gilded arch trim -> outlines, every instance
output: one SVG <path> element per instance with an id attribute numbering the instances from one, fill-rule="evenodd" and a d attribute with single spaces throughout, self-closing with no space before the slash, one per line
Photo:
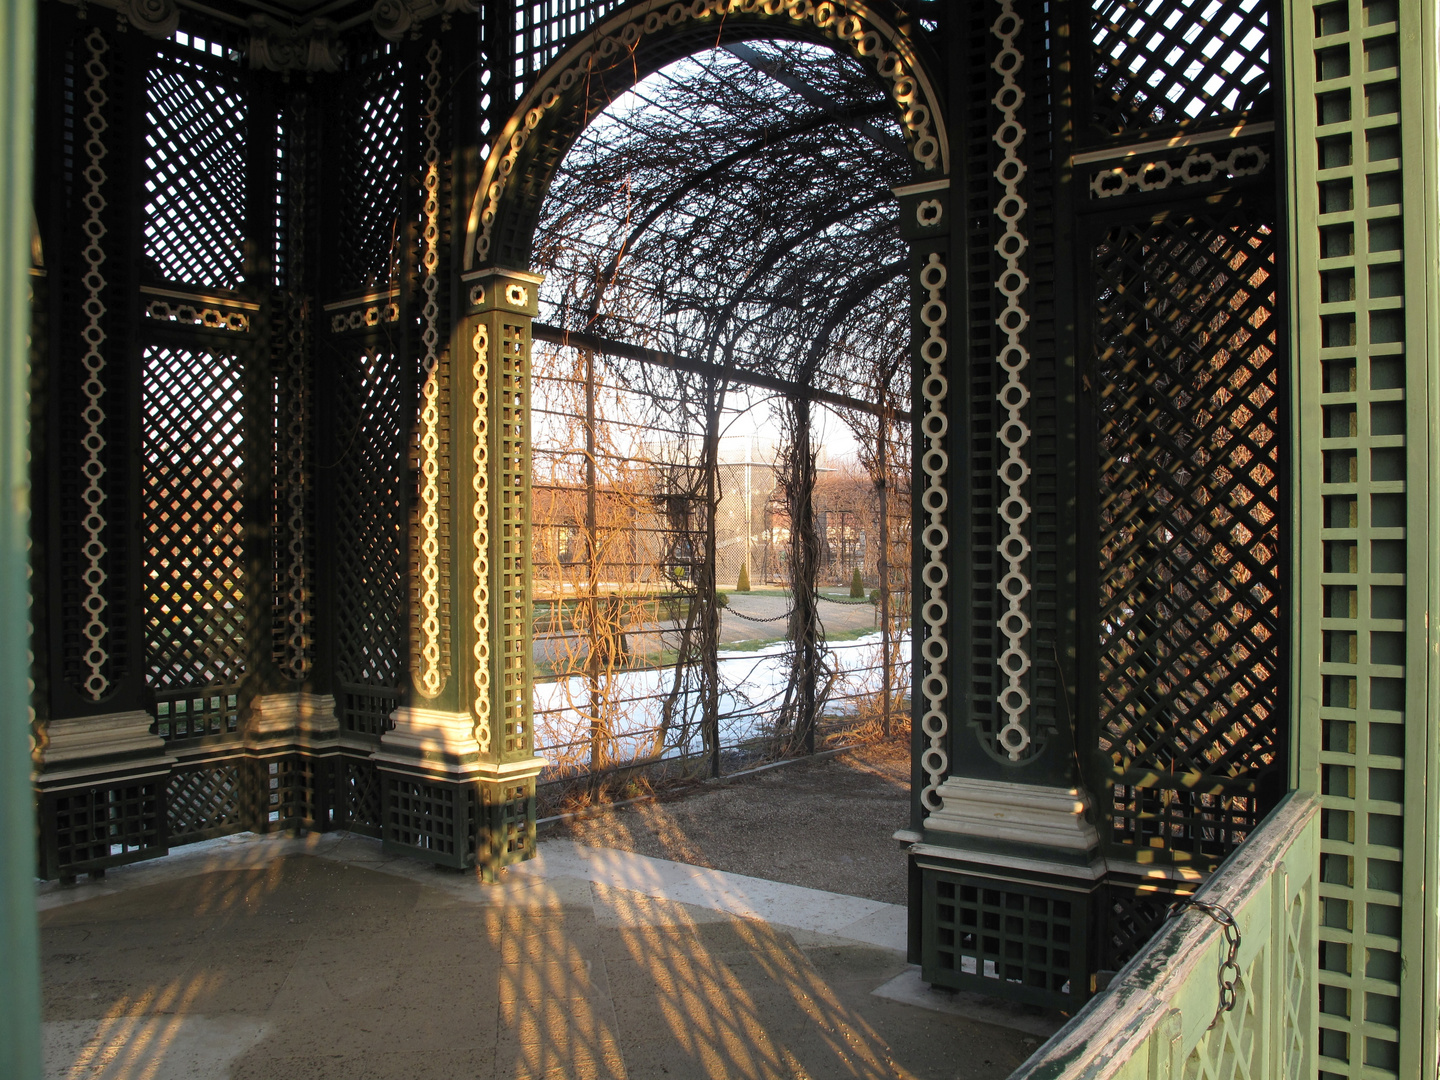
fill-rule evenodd
<path id="1" fill-rule="evenodd" d="M 527 93 L 501 131 L 487 160 L 467 219 L 464 270 L 494 262 L 494 230 L 515 190 L 516 165 L 527 151 L 536 152 L 546 131 L 553 128 L 566 109 L 579 106 L 586 111 L 581 126 L 595 115 L 587 96 L 566 105 L 567 98 L 577 86 L 586 87 L 595 76 L 630 66 L 635 75 L 626 81 L 632 86 L 651 71 L 635 63 L 635 49 L 648 37 L 687 34 L 714 27 L 716 47 L 729 39 L 724 30 L 788 32 L 804 39 L 825 42 L 869 65 L 887 86 L 898 111 L 918 180 L 936 179 L 949 175 L 949 146 L 940 96 L 908 36 L 866 4 L 844 0 L 742 0 L 648 0 L 600 24 L 552 64 Z M 553 172 L 558 155 L 545 172 Z"/>

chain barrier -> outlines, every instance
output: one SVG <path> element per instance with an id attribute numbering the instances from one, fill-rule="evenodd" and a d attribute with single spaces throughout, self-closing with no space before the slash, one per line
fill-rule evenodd
<path id="1" fill-rule="evenodd" d="M 1233 913 L 1222 905 L 1182 897 L 1172 904 L 1170 911 L 1172 917 L 1179 914 L 1186 907 L 1198 909 L 1221 927 L 1227 950 L 1218 972 L 1219 1000 L 1215 1014 L 1207 1029 L 1212 1030 L 1219 1022 L 1222 1014 L 1233 1011 L 1237 1001 L 1236 983 L 1240 977 L 1237 959 L 1241 938 Z"/>
<path id="2" fill-rule="evenodd" d="M 764 618 L 747 615 L 743 613 L 727 607 L 724 610 L 728 613 L 746 621 L 761 623 L 767 623 L 778 622 L 789 618 L 793 612 L 788 611 L 781 615 L 771 618 Z"/>
<path id="3" fill-rule="evenodd" d="M 772 618 L 764 618 L 748 615 L 728 607 L 724 609 L 729 613 L 744 620 L 759 623 L 767 623 L 778 622 L 789 618 L 793 610 Z M 843 606 L 874 606 L 873 602 L 868 599 L 858 600 L 838 599 L 822 595 L 817 592 L 814 595 L 816 599 Z"/>

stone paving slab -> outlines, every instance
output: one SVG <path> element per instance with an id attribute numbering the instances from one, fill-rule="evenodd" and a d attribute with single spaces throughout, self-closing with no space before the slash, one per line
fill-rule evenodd
<path id="1" fill-rule="evenodd" d="M 903 953 L 906 947 L 906 910 L 901 906 L 688 865 L 614 849 L 594 848 L 555 838 L 542 844 L 537 859 L 514 868 L 515 873 L 545 878 L 568 877 L 594 881 L 646 895 L 788 927 L 837 937 Z"/>
<path id="2" fill-rule="evenodd" d="M 100 882 L 40 889 L 48 1077 L 54 1080 L 165 1080 L 194 1077 L 246 1080 L 473 1078 L 477 1080 L 722 1078 L 998 1078 L 1008 1075 L 1032 1049 L 1020 1033 L 875 996 L 872 992 L 907 970 L 893 933 L 902 910 L 894 905 L 557 840 L 541 844 L 541 857 L 486 887 L 472 876 L 385 854 L 373 839 L 336 834 L 295 839 L 235 837 L 183 850 L 168 859 L 113 871 Z"/>

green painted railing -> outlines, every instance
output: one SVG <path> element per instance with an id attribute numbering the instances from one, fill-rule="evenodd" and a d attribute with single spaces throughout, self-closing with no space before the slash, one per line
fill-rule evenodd
<path id="1" fill-rule="evenodd" d="M 1288 797 L 1226 862 L 1195 898 L 1217 914 L 1230 913 L 1239 936 L 1232 968 L 1222 968 L 1232 947 L 1220 920 L 1195 907 L 1184 908 L 1112 982 L 1014 1073 L 1010 1080 L 1250 1080 L 1314 1076 L 1317 995 L 1315 919 L 1319 832 L 1318 804 L 1312 796 L 1297 793 Z M 1234 986 L 1234 1005 L 1229 1011 L 1220 1011 L 1222 976 Z"/>
<path id="2" fill-rule="evenodd" d="M 31 788 L 28 695 L 28 605 L 26 582 L 28 507 L 26 428 L 28 360 L 33 61 L 35 9 L 32 0 L 0 1 L 0 195 L 0 1007 L 0 1077 L 27 1080 L 41 1075 L 39 982 L 34 899 L 34 814 Z"/>

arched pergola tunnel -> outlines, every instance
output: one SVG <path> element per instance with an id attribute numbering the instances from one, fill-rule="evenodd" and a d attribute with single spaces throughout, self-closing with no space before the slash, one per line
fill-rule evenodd
<path id="1" fill-rule="evenodd" d="M 908 580 L 908 499 L 885 484 L 908 480 L 908 323 L 904 295 L 905 258 L 890 188 L 908 176 L 907 155 L 884 88 L 871 84 L 863 67 L 826 47 L 768 42 L 707 50 L 656 71 L 592 120 L 552 181 L 540 219 L 531 269 L 542 270 L 541 310 L 532 353 L 532 598 L 543 617 L 536 618 L 536 747 L 551 761 L 540 791 L 550 797 L 566 775 L 622 770 L 636 759 L 679 758 L 667 766 L 718 775 L 763 746 L 813 746 L 824 712 L 833 717 L 822 737 L 862 712 L 877 713 L 881 730 L 903 704 L 907 675 L 902 612 L 895 610 Z M 766 609 L 751 626 L 784 637 L 787 656 L 731 657 L 717 663 L 723 591 L 734 587 L 751 555 L 750 579 L 788 584 L 790 597 L 815 595 L 827 539 L 861 516 L 870 528 L 864 560 L 877 588 L 873 618 L 864 599 L 774 605 L 759 599 L 723 610 L 728 620 Z M 866 468 L 875 506 L 838 510 L 836 482 L 819 482 L 813 457 L 799 449 L 811 439 L 812 405 L 838 410 L 866 447 L 877 446 Z M 820 635 L 861 607 L 879 642 L 828 643 Z M 769 415 L 744 452 L 745 466 L 722 463 L 725 430 L 753 425 L 756 413 Z M 657 636 L 654 591 L 668 593 L 675 624 Z M 654 667 L 655 640 L 674 651 L 674 668 Z M 771 523 L 761 551 L 748 550 L 764 518 Z M 871 553 L 877 538 L 888 565 Z"/>
<path id="2" fill-rule="evenodd" d="M 1436 31 L 1434 10 L 1384 0 L 907 4 L 745 0 L 521 7 L 407 0 L 282 20 L 247 3 L 42 3 L 37 76 L 32 428 L 35 765 L 42 877 L 95 873 L 235 828 L 350 828 L 379 834 L 389 849 L 493 875 L 534 851 L 528 366 L 542 281 L 530 257 L 546 194 L 566 152 L 598 112 L 649 73 L 703 50 L 761 40 L 805 41 L 850 56 L 888 96 L 912 174 L 895 187 L 910 299 L 915 470 L 914 799 L 910 831 L 912 954 L 929 982 L 1070 1008 L 1087 998 L 1283 802 L 1303 835 L 1298 864 L 1271 871 L 1271 948 L 1290 968 L 1250 966 L 1214 1040 L 1260 1038 L 1284 1069 L 1358 1077 L 1433 1072 L 1437 1010 L 1434 857 L 1436 526 Z"/>

